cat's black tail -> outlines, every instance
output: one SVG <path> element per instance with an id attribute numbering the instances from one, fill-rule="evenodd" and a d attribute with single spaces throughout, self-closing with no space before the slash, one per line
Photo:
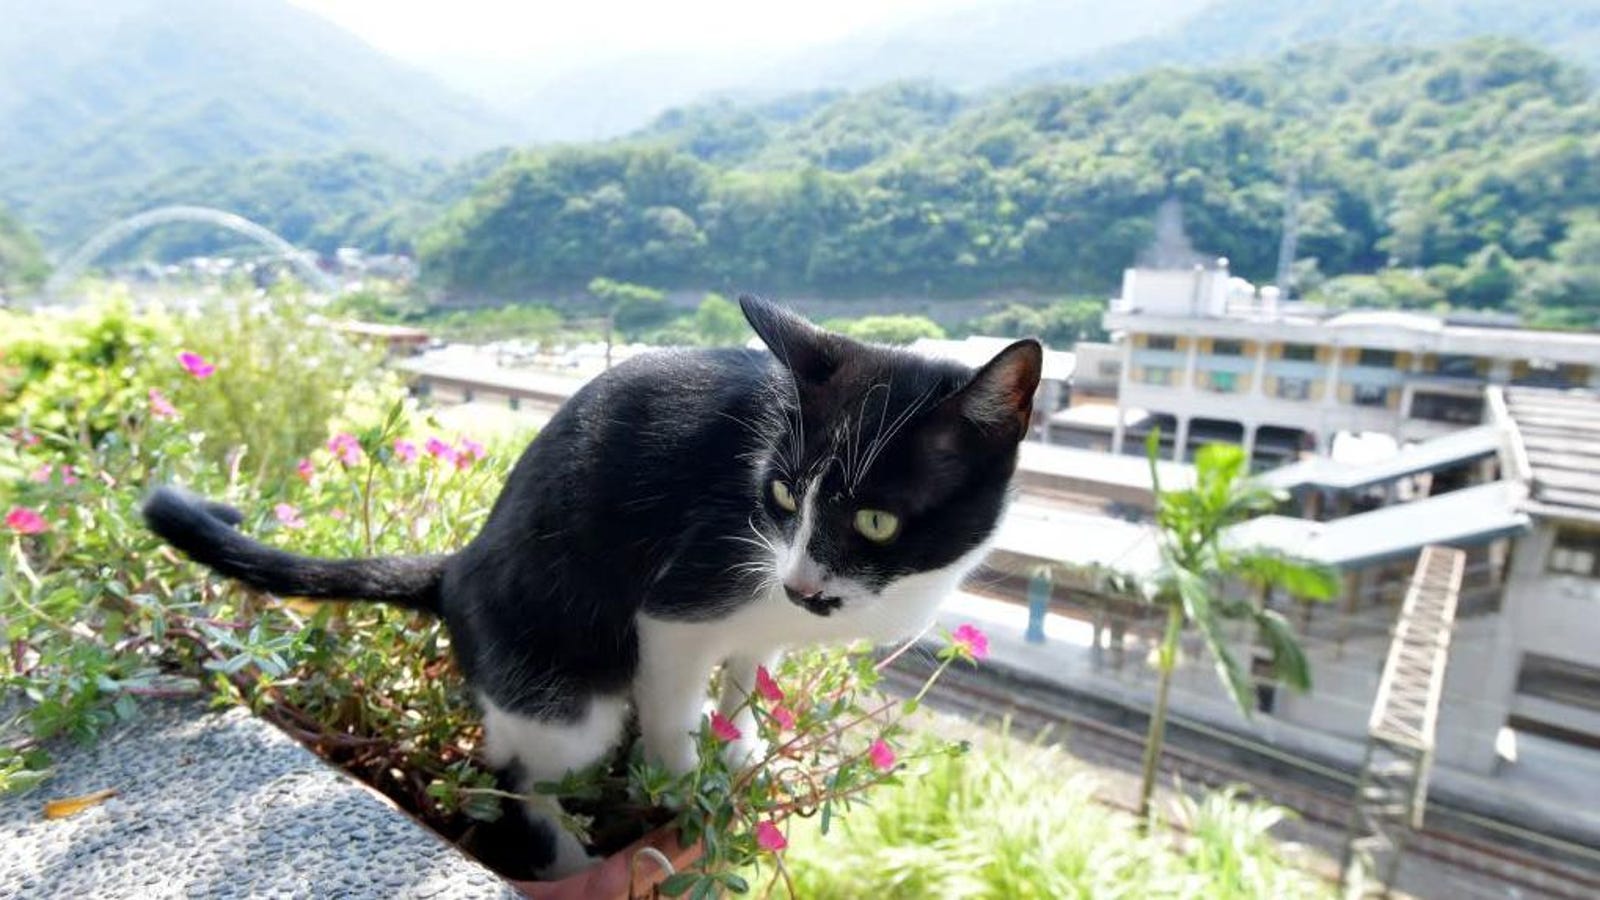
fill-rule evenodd
<path id="1" fill-rule="evenodd" d="M 242 521 L 238 512 L 222 504 L 213 503 L 172 487 L 159 487 L 145 501 L 142 512 L 149 527 L 191 559 L 254 588 L 283 596 L 333 600 L 362 600 L 383 602 L 437 614 L 440 610 L 439 588 L 447 555 L 335 560 L 312 558 L 281 551 L 248 538 L 231 527 Z"/>

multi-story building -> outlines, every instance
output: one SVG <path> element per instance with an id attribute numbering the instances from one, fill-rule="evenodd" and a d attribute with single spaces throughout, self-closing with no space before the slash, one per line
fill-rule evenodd
<path id="1" fill-rule="evenodd" d="M 1225 259 L 1213 267 L 1188 270 L 1130 269 L 1125 273 L 1121 296 L 1112 301 L 1104 320 L 1122 350 L 1116 421 L 1110 443 L 1114 452 L 1142 452 L 1129 440 L 1158 425 L 1174 458 L 1184 458 L 1197 445 L 1219 439 L 1241 444 L 1261 461 L 1282 461 L 1308 449 L 1327 454 L 1338 432 L 1380 432 L 1402 443 L 1433 437 L 1485 421 L 1484 388 L 1489 384 L 1552 387 L 1600 387 L 1600 335 L 1519 329 L 1492 315 L 1463 316 L 1393 311 L 1333 311 L 1299 303 L 1281 302 L 1273 288 L 1259 289 L 1229 274 Z"/>

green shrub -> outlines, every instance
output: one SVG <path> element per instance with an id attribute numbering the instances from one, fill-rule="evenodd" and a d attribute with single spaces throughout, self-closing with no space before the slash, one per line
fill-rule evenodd
<path id="1" fill-rule="evenodd" d="M 1096 781 L 1058 748 L 1030 746 L 1001 735 L 979 738 L 969 754 L 931 754 L 893 786 L 875 792 L 870 803 L 824 835 L 816 828 L 796 828 L 787 861 L 798 897 L 822 899 L 946 897 L 1055 900 L 1059 898 L 1287 898 L 1332 896 L 1331 887 L 1289 864 L 1268 832 L 1284 813 L 1274 808 L 1242 802 L 1226 791 L 1198 803 L 1181 803 L 1173 817 L 1189 834 L 1174 844 L 1164 831 L 1141 837 L 1134 818 L 1095 802 Z"/>

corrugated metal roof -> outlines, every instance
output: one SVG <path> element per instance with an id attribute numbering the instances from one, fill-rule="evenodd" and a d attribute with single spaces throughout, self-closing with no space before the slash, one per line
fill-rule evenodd
<path id="1" fill-rule="evenodd" d="M 1260 548 L 1345 569 L 1356 569 L 1387 560 L 1409 557 L 1428 544 L 1470 547 L 1523 532 L 1529 525 L 1528 516 L 1517 509 L 1523 495 L 1517 483 L 1504 481 L 1471 487 L 1328 522 L 1273 515 L 1257 518 L 1229 529 L 1224 540 L 1236 548 Z M 1018 503 L 1008 512 L 996 540 L 995 550 L 1076 567 L 1100 567 L 1140 579 L 1158 571 L 1160 559 L 1153 526 L 1134 524 L 1102 516 L 1061 511 Z"/>
<path id="2" fill-rule="evenodd" d="M 1533 475 L 1526 508 L 1540 515 L 1600 523 L 1600 395 L 1590 391 L 1524 388 L 1512 388 L 1505 391 L 1506 407 L 1514 424 Z"/>
<path id="3" fill-rule="evenodd" d="M 1264 473 L 1261 477 L 1262 482 L 1272 487 L 1289 490 L 1301 487 L 1315 487 L 1330 490 L 1354 490 L 1492 455 L 1498 451 L 1501 438 L 1500 429 L 1493 425 L 1483 425 L 1407 446 L 1391 458 L 1371 463 L 1354 464 L 1337 462 L 1326 457 L 1314 457 Z"/>

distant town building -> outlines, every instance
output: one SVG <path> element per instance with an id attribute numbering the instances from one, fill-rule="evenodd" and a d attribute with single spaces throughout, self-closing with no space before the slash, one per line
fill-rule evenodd
<path id="1" fill-rule="evenodd" d="M 430 339 L 428 332 L 418 328 L 381 323 L 346 321 L 334 323 L 332 327 L 339 332 L 364 343 L 382 344 L 389 356 L 410 356 L 421 352 L 428 346 Z"/>
<path id="2" fill-rule="evenodd" d="M 1263 463 L 1288 461 L 1312 449 L 1326 455 L 1339 432 L 1380 432 L 1402 443 L 1437 436 L 1485 421 L 1484 386 L 1600 387 L 1600 335 L 1516 328 L 1500 317 L 1389 311 L 1336 311 L 1281 300 L 1273 287 L 1259 289 L 1230 275 L 1224 259 L 1212 265 L 1180 270 L 1132 268 L 1125 273 L 1121 295 L 1112 301 L 1103 320 L 1122 353 L 1116 402 L 1122 414 L 1113 424 L 1110 445 L 1113 452 L 1142 452 L 1143 433 L 1160 425 L 1164 451 L 1186 459 L 1198 445 L 1216 440 L 1240 443 Z"/>

